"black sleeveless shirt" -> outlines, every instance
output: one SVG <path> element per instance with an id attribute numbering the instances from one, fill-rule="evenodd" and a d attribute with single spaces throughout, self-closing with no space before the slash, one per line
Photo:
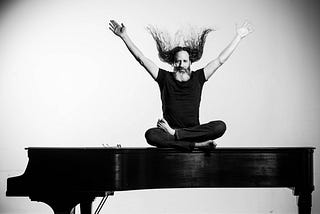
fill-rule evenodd
<path id="1" fill-rule="evenodd" d="M 168 122 L 172 128 L 181 128 L 190 127 L 194 126 L 199 125 L 199 110 L 201 98 L 202 90 L 203 86 L 205 82 L 204 70 L 200 69 L 191 73 L 191 77 L 188 81 L 182 82 L 176 80 L 173 72 L 166 71 L 160 68 L 156 80 L 160 89 L 161 95 L 163 116 Z"/>

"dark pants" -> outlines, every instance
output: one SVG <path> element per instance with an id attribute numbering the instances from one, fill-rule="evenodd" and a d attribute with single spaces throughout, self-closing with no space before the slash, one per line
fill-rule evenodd
<path id="1" fill-rule="evenodd" d="M 173 136 L 163 130 L 159 128 L 152 128 L 146 131 L 145 136 L 146 139 L 149 144 L 161 148 L 175 148 L 188 151 L 192 151 L 195 147 L 195 143 L 199 142 L 203 142 L 209 140 L 213 140 L 218 138 L 222 136 L 226 130 L 226 124 L 222 121 L 213 121 L 208 123 L 188 128 L 184 128 L 176 129 L 175 135 Z"/>

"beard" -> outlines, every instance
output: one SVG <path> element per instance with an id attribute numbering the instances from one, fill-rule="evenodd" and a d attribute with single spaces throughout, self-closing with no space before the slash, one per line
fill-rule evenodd
<path id="1" fill-rule="evenodd" d="M 191 73 L 191 69 L 189 65 L 187 68 L 180 67 L 176 67 L 175 66 L 174 71 L 179 73 L 182 74 L 188 74 L 190 77 Z"/>

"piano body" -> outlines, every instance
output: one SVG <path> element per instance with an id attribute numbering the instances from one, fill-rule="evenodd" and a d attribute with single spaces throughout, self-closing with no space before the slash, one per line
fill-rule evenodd
<path id="1" fill-rule="evenodd" d="M 265 188 L 277 188 L 281 187 L 293 189 L 294 195 L 298 196 L 298 214 L 311 214 L 312 193 L 314 189 L 313 174 L 313 154 L 314 148 L 306 147 L 262 148 L 219 148 L 208 153 L 196 150 L 190 153 L 180 151 L 173 149 L 143 148 L 48 148 L 34 147 L 27 148 L 29 160 L 27 167 L 23 175 L 15 177 L 8 178 L 6 195 L 28 197 L 34 201 L 41 201 L 51 206 L 55 213 L 70 213 L 73 208 L 80 203 L 81 213 L 91 213 L 91 204 L 95 197 L 100 197 L 115 191 L 123 191 L 143 189 L 182 188 Z"/>

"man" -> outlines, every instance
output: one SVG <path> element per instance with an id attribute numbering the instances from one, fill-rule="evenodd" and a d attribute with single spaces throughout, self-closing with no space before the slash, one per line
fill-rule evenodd
<path id="1" fill-rule="evenodd" d="M 160 68 L 143 54 L 132 41 L 126 32 L 126 28 L 123 24 L 119 24 L 112 19 L 109 24 L 109 28 L 113 33 L 121 38 L 131 53 L 135 58 L 147 71 L 158 84 L 160 89 L 162 102 L 163 118 L 157 121 L 157 128 L 152 128 L 146 131 L 145 135 L 147 142 L 151 145 L 158 147 L 172 147 L 184 150 L 191 151 L 195 148 L 206 150 L 212 150 L 216 145 L 213 140 L 217 139 L 223 135 L 226 129 L 226 124 L 222 121 L 213 121 L 206 124 L 200 124 L 199 119 L 199 111 L 202 89 L 203 85 L 230 56 L 236 48 L 241 40 L 253 31 L 250 25 L 246 21 L 241 27 L 237 27 L 236 35 L 229 45 L 220 53 L 218 57 L 210 62 L 203 68 L 195 71 L 191 71 L 191 64 L 201 58 L 207 34 L 213 30 L 205 29 L 198 37 L 183 41 L 184 44 L 173 47 L 169 44 L 163 34 L 154 28 L 148 28 L 156 42 L 160 59 L 165 62 L 173 66 L 173 72 L 166 71 Z"/>

